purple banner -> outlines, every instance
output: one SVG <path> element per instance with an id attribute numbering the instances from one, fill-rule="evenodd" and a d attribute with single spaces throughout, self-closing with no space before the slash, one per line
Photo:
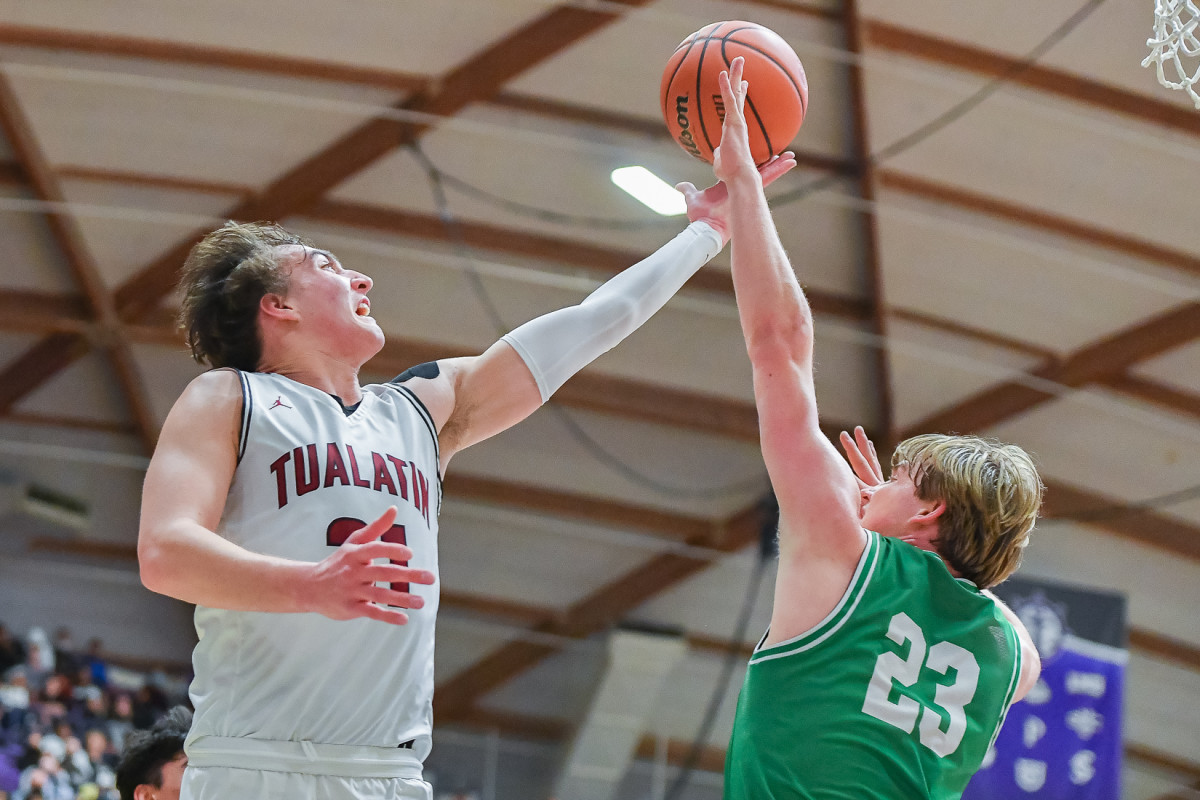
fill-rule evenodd
<path id="1" fill-rule="evenodd" d="M 1121 717 L 1127 645 L 1124 598 L 1120 595 L 1015 578 L 999 586 L 995 592 L 1017 613 L 1030 632 L 1042 658 L 1041 680 L 1024 700 L 1013 706 L 987 758 L 963 795 L 964 800 L 1013 800 L 1020 797 L 1041 800 L 1119 800 L 1122 747 Z"/>

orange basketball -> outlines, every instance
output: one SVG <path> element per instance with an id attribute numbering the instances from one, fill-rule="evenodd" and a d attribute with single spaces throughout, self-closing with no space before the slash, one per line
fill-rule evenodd
<path id="1" fill-rule="evenodd" d="M 664 119 L 673 138 L 690 154 L 709 163 L 713 161 L 713 151 L 720 141 L 724 110 L 717 77 L 739 55 L 745 59 L 743 78 L 750 84 L 744 107 L 753 159 L 760 165 L 785 150 L 797 134 L 805 116 L 808 91 L 804 70 L 796 54 L 782 37 L 761 25 L 742 21 L 725 21 L 707 25 L 685 39 L 668 60 L 661 82 L 660 95 Z"/>

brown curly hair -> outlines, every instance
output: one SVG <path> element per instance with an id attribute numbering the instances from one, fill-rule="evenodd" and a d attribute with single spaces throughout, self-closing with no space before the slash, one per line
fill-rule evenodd
<path id="1" fill-rule="evenodd" d="M 207 235 L 193 247 L 184 263 L 180 283 L 183 299 L 178 320 L 195 360 L 216 367 L 230 367 L 255 372 L 261 358 L 262 348 L 257 323 L 258 306 L 262 296 L 271 293 L 285 293 L 288 283 L 287 275 L 280 271 L 274 248 L 283 245 L 310 245 L 307 241 L 274 223 L 264 222 L 242 223 L 229 222 Z"/>

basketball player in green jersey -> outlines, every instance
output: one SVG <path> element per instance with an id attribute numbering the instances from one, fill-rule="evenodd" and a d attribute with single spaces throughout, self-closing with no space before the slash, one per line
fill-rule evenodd
<path id="1" fill-rule="evenodd" d="M 1041 665 L 1027 633 L 1015 616 L 984 590 L 1006 578 L 1017 566 L 1041 503 L 1042 486 L 1030 458 L 1019 448 L 973 437 L 923 435 L 901 443 L 892 458 L 892 476 L 885 481 L 866 434 L 842 438 L 852 465 L 847 465 L 819 428 L 813 376 L 813 315 L 780 243 L 750 153 L 742 108 L 745 96 L 741 59 L 736 59 L 720 81 L 726 112 L 722 142 L 713 169 L 728 191 L 733 276 L 741 321 L 751 361 L 764 458 L 780 507 L 778 576 L 770 628 L 752 655 L 739 699 L 726 765 L 725 800 L 957 798 L 983 760 L 1011 704 L 1035 684 Z"/>

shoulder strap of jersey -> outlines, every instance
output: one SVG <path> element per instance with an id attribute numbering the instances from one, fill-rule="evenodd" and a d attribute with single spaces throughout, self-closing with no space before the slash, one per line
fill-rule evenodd
<path id="1" fill-rule="evenodd" d="M 239 465 L 247 447 L 249 431 L 253 409 L 253 398 L 247 373 L 241 370 L 233 369 L 240 381 L 242 394 L 237 461 Z"/>

